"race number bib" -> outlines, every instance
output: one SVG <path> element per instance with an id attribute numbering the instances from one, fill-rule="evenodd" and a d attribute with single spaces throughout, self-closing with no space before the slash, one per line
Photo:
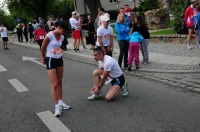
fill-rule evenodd
<path id="1" fill-rule="evenodd" d="M 40 35 L 40 40 L 43 40 L 44 38 L 43 34 L 41 37 Z"/>
<path id="2" fill-rule="evenodd" d="M 50 55 L 51 53 L 54 58 L 58 58 L 62 57 L 63 53 L 63 50 L 61 48 L 57 47 L 55 47 L 50 53 Z"/>

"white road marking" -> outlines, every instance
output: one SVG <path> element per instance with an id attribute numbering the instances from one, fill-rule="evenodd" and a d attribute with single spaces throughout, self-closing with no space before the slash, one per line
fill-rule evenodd
<path id="1" fill-rule="evenodd" d="M 48 110 L 49 111 L 46 111 L 38 113 L 37 114 L 39 117 L 49 129 L 51 132 L 71 132 L 57 117 L 53 117 L 55 116 Z"/>
<path id="2" fill-rule="evenodd" d="M 5 69 L 1 64 L 0 66 L 0 72 L 7 71 L 7 69 Z"/>
<path id="3" fill-rule="evenodd" d="M 28 57 L 26 56 L 22 56 L 22 61 L 31 61 L 36 63 L 40 65 L 45 67 L 45 65 L 40 62 L 35 60 L 36 59 L 38 58 Z"/>
<path id="4" fill-rule="evenodd" d="M 16 79 L 10 79 L 8 80 L 18 92 L 24 92 L 29 90 L 21 83 Z"/>

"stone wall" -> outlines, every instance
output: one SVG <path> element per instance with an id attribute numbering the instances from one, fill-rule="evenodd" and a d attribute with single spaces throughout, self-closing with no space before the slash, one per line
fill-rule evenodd
<path id="1" fill-rule="evenodd" d="M 182 35 L 178 34 L 174 34 L 176 35 L 151 35 L 150 42 L 153 43 L 165 43 L 180 44 L 186 44 L 186 42 L 187 34 Z M 196 43 L 195 40 L 195 35 L 193 35 L 191 39 L 191 44 L 195 44 Z"/>

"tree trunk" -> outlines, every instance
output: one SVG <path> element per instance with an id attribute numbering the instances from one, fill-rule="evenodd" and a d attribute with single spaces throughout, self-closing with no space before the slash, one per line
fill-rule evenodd
<path id="1" fill-rule="evenodd" d="M 97 9 L 102 6 L 100 0 L 85 0 L 86 4 L 88 7 L 90 11 L 93 18 L 96 18 L 97 17 L 98 11 Z"/>

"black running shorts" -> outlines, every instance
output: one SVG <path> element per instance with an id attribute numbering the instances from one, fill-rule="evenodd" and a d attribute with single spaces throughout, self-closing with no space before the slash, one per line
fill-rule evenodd
<path id="1" fill-rule="evenodd" d="M 63 58 L 62 57 L 57 59 L 49 57 L 46 57 L 45 63 L 46 63 L 47 70 L 54 69 L 58 67 L 64 66 L 63 62 Z"/>
<path id="2" fill-rule="evenodd" d="M 125 83 L 125 79 L 123 73 L 120 77 L 114 78 L 113 79 L 111 82 L 112 85 L 119 85 L 122 89 L 122 87 Z"/>

